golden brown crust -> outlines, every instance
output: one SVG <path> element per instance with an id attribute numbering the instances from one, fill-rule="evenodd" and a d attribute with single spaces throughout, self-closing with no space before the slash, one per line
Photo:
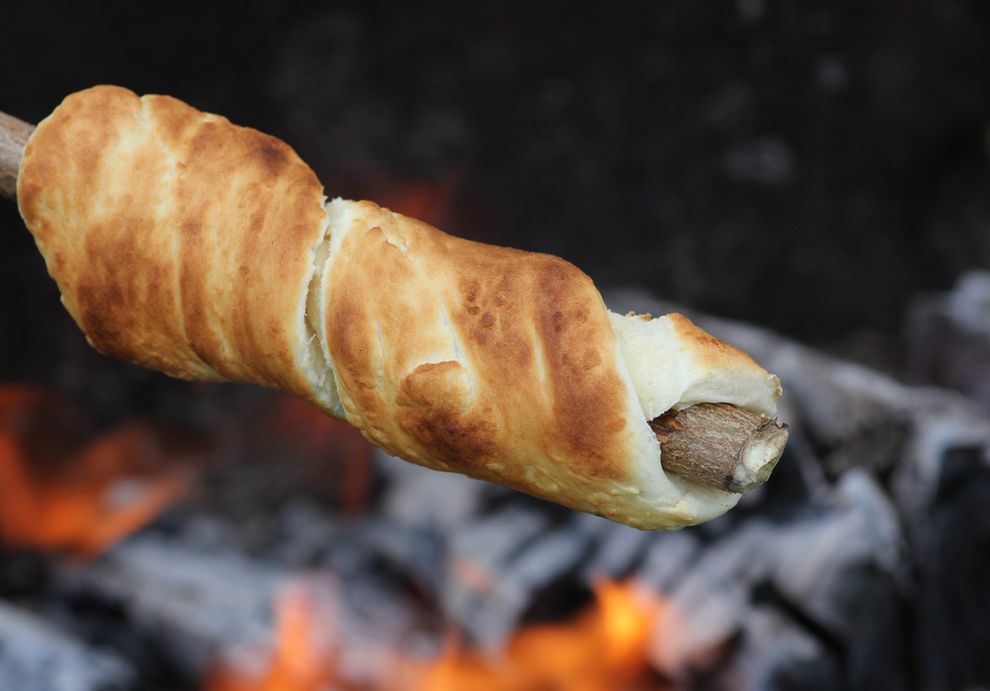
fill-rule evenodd
<path id="1" fill-rule="evenodd" d="M 367 202 L 334 201 L 326 212 L 321 184 L 290 147 L 276 139 L 163 96 L 138 97 L 124 88 L 100 86 L 72 95 L 36 129 L 25 150 L 18 181 L 19 208 L 62 292 L 63 301 L 94 347 L 106 353 L 185 378 L 246 380 L 301 395 L 346 418 L 371 440 L 392 453 L 431 468 L 463 472 L 642 528 L 673 528 L 711 518 L 730 508 L 739 497 L 664 475 L 658 442 L 647 424 L 646 409 L 717 399 L 761 411 L 775 407 L 776 381 L 745 355 L 705 334 L 679 314 L 630 326 L 608 311 L 589 277 L 561 258 L 468 242 Z"/>
<path id="2" fill-rule="evenodd" d="M 61 290 L 64 303 L 93 346 L 100 351 L 185 378 L 228 378 L 274 386 L 312 398 L 311 383 L 300 368 L 300 341 L 306 341 L 301 307 L 313 268 L 313 248 L 322 240 L 325 223 L 322 186 L 313 173 L 284 142 L 164 96 L 141 97 L 119 87 L 99 86 L 69 96 L 36 130 L 25 150 L 17 186 L 20 210 Z"/>
<path id="3" fill-rule="evenodd" d="M 606 485 L 633 481 L 627 455 L 636 419 L 629 419 L 631 394 L 614 358 L 615 341 L 603 302 L 590 279 L 574 266 L 556 257 L 484 245 L 449 236 L 423 223 L 384 210 L 370 202 L 360 202 L 355 221 L 336 249 L 326 315 L 330 351 L 348 420 L 389 451 L 423 465 L 489 479 L 586 510 L 606 510 L 589 502 L 587 488 L 601 479 Z"/>
<path id="4" fill-rule="evenodd" d="M 677 311 L 665 315 L 671 322 L 679 340 L 684 348 L 690 351 L 699 365 L 711 370 L 723 368 L 730 368 L 734 370 L 752 370 L 765 373 L 762 367 L 755 362 L 749 354 L 713 336 L 696 325 L 687 317 Z"/>

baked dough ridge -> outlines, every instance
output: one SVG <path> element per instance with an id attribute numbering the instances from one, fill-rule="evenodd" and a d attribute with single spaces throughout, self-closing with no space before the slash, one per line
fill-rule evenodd
<path id="1" fill-rule="evenodd" d="M 18 180 L 19 209 L 61 291 L 63 303 L 95 349 L 185 379 L 246 381 L 291 392 L 346 420 L 388 452 L 424 466 L 488 480 L 640 528 L 668 529 L 708 520 L 732 507 L 740 496 L 703 487 L 663 472 L 660 446 L 647 421 L 667 411 L 700 402 L 726 402 L 766 415 L 775 414 L 780 383 L 744 353 L 708 335 L 678 313 L 655 318 L 610 313 L 589 276 L 561 258 L 463 240 L 367 201 L 327 200 L 316 174 L 282 141 L 166 96 L 142 96 L 115 86 L 99 86 L 71 95 L 37 127 L 25 149 Z"/>

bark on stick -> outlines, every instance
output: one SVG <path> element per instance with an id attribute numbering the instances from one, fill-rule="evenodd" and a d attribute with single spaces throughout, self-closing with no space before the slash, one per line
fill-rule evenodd
<path id="1" fill-rule="evenodd" d="M 16 181 L 22 152 L 34 126 L 0 111 L 0 195 L 12 199 L 16 199 Z"/>
<path id="2" fill-rule="evenodd" d="M 788 437 L 786 425 L 777 420 L 749 412 L 730 404 L 720 403 L 701 403 L 655 418 L 650 424 L 661 445 L 662 455 L 661 463 L 665 471 L 681 476 L 698 484 L 731 492 L 742 493 L 753 489 L 766 481 L 781 456 Z"/>

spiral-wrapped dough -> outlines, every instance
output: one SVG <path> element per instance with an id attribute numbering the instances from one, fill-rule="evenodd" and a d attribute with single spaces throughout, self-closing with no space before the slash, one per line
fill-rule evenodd
<path id="1" fill-rule="evenodd" d="M 410 462 L 492 481 L 641 528 L 673 528 L 710 519 L 734 505 L 739 495 L 703 487 L 663 472 L 660 447 L 647 421 L 667 411 L 698 402 L 726 402 L 765 415 L 774 415 L 780 383 L 745 354 L 706 334 L 679 314 L 654 319 L 610 313 L 588 275 L 560 258 L 462 240 L 369 202 L 327 201 L 313 171 L 282 141 L 164 96 L 138 96 L 122 87 L 98 86 L 69 96 L 34 132 L 25 150 L 17 182 L 20 211 L 61 290 L 63 303 L 96 350 L 183 378 L 253 382 L 302 396 L 357 427 L 368 439 Z"/>

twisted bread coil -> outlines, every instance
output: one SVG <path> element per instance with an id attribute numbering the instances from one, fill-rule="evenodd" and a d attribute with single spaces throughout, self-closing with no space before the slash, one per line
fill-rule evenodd
<path id="1" fill-rule="evenodd" d="M 772 417 L 780 391 L 779 382 L 745 354 L 713 338 L 676 313 L 656 319 L 610 313 L 589 277 L 558 257 L 480 244 L 458 238 L 369 202 L 327 200 L 315 173 L 282 141 L 164 96 L 140 97 L 122 87 L 98 86 L 69 96 L 33 133 L 24 152 L 17 182 L 19 209 L 60 289 L 64 305 L 96 350 L 186 379 L 249 381 L 299 395 L 357 427 L 369 440 L 414 463 L 485 479 L 641 528 L 675 528 L 716 517 L 735 504 L 739 495 L 704 487 L 663 472 L 660 447 L 647 421 L 669 410 L 705 401 L 723 402 Z"/>

